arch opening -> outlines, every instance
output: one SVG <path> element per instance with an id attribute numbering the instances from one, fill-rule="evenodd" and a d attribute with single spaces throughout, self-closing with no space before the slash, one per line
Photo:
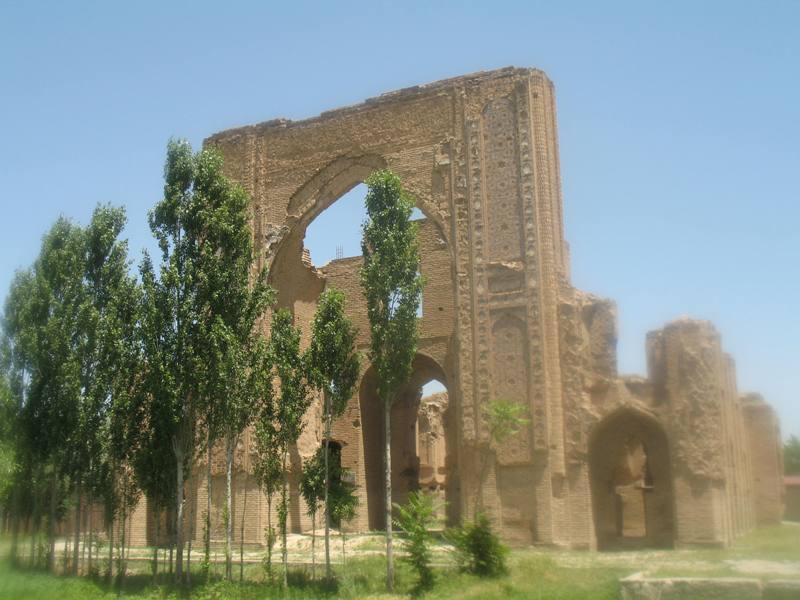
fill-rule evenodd
<path id="1" fill-rule="evenodd" d="M 589 445 L 589 464 L 594 523 L 599 550 L 672 547 L 674 542 L 673 496 L 668 445 L 665 431 L 654 419 L 630 410 L 623 410 L 607 418 L 596 426 Z"/>
<path id="2" fill-rule="evenodd" d="M 437 507 L 440 525 L 456 523 L 458 509 L 455 461 L 455 447 L 452 402 L 443 370 L 434 360 L 419 353 L 413 361 L 411 377 L 398 394 L 391 413 L 392 503 L 402 504 L 406 503 L 410 492 L 420 490 L 432 496 Z M 383 411 L 378 395 L 374 370 L 370 368 L 365 374 L 360 389 L 360 401 L 365 464 L 365 482 L 368 510 L 369 529 L 378 530 L 385 528 L 383 455 L 384 441 Z"/>
<path id="3" fill-rule="evenodd" d="M 319 268 L 334 260 L 361 255 L 361 230 L 366 217 L 365 198 L 369 188 L 362 181 L 346 192 L 311 221 L 306 228 L 303 241 L 303 248 L 309 252 L 310 263 Z M 411 220 L 421 220 L 426 218 L 418 207 L 413 208 Z"/>
<path id="4" fill-rule="evenodd" d="M 277 306 L 288 308 L 303 321 L 307 310 L 326 287 L 326 274 L 329 269 L 346 263 L 349 270 L 361 257 L 361 228 L 366 217 L 365 198 L 368 189 L 364 181 L 372 172 L 386 166 L 382 159 L 375 157 L 362 157 L 358 160 L 346 158 L 337 159 L 296 192 L 289 202 L 286 223 L 288 231 L 275 248 L 268 279 L 278 293 Z M 415 205 L 410 219 L 424 224 L 429 216 Z M 441 229 L 440 223 L 432 219 L 435 228 Z"/>

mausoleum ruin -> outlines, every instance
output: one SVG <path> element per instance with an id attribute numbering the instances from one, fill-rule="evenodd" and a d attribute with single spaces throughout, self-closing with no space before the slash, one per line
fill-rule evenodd
<path id="1" fill-rule="evenodd" d="M 570 254 L 564 231 L 554 88 L 547 76 L 537 69 L 504 68 L 408 88 L 301 121 L 276 120 L 221 132 L 205 141 L 223 154 L 227 173 L 253 197 L 253 233 L 269 267 L 279 306 L 289 308 L 307 338 L 319 294 L 331 285 L 345 292 L 364 357 L 361 384 L 331 436 L 344 465 L 350 469 L 361 501 L 357 518 L 345 526 L 358 532 L 383 527 L 382 430 L 373 372 L 368 362 L 369 327 L 358 275 L 360 256 L 337 259 L 315 268 L 302 247 L 306 228 L 322 212 L 376 169 L 388 168 L 396 172 L 426 218 L 420 222 L 421 270 L 426 279 L 419 345 L 412 375 L 392 413 L 393 501 L 402 502 L 410 490 L 424 488 L 447 502 L 442 519 L 452 524 L 471 516 L 477 504 L 486 509 L 505 541 L 517 545 L 539 544 L 592 549 L 726 544 L 757 525 L 778 522 L 782 514 L 781 449 L 777 415 L 759 396 L 738 393 L 734 365 L 711 322 L 679 319 L 646 336 L 648 377 L 621 377 L 617 371 L 615 302 L 575 289 L 570 282 Z M 263 544 L 268 503 L 250 475 L 253 445 L 247 432 L 237 450 L 233 516 L 237 541 L 243 516 L 245 544 Z M 497 450 L 489 449 L 483 407 L 497 397 L 520 403 L 529 411 L 529 424 Z M 306 531 L 312 525 L 295 487 L 300 464 L 320 445 L 321 431 L 309 425 L 292 454 L 293 484 L 290 525 L 293 531 Z M 186 512 L 190 534 L 201 544 L 206 500 L 205 465 L 201 461 L 189 483 Z M 132 541 L 153 542 L 155 517 L 142 500 L 131 522 Z M 212 505 L 223 506 L 224 470 L 221 454 L 213 466 Z M 421 386 L 434 378 L 446 385 L 446 393 L 421 399 Z M 211 539 L 224 539 L 220 520 Z M 318 402 L 308 422 L 317 423 Z"/>

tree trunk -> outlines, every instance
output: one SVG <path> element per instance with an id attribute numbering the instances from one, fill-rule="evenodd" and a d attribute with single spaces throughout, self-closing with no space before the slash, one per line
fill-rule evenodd
<path id="1" fill-rule="evenodd" d="M 316 580 L 316 562 L 315 547 L 315 543 L 316 535 L 315 537 L 316 523 L 316 509 L 312 513 L 312 543 L 311 547 L 312 551 L 312 580 Z"/>
<path id="2" fill-rule="evenodd" d="M 176 504 L 175 527 L 176 544 L 175 571 L 175 581 L 178 585 L 183 582 L 183 517 L 184 473 L 183 454 L 182 449 L 178 448 L 179 443 L 176 443 L 175 455 L 176 461 L 176 496 L 175 500 Z"/>
<path id="3" fill-rule="evenodd" d="M 186 573 L 187 585 L 191 588 L 191 579 L 192 575 L 191 564 L 191 559 L 192 547 L 196 528 L 195 524 L 196 520 L 196 500 L 190 503 L 190 504 L 188 539 L 187 556 L 186 563 Z M 192 488 L 194 481 L 190 479 L 193 483 L 186 485 L 189 489 L 190 498 L 196 498 L 196 494 L 193 493 Z"/>
<path id="4" fill-rule="evenodd" d="M 326 409 L 325 455 L 324 460 L 325 476 L 324 493 L 325 545 L 326 579 L 330 579 L 332 577 L 330 557 L 330 519 L 329 496 L 330 479 L 329 464 L 329 454 L 330 450 L 329 446 L 331 427 L 331 419 L 328 395 L 325 392 L 324 398 Z"/>
<path id="5" fill-rule="evenodd" d="M 207 570 L 206 574 L 207 582 L 210 581 L 211 573 L 210 565 L 211 555 L 210 550 L 211 528 L 212 480 L 212 440 L 209 432 L 207 439 L 207 468 L 206 472 L 207 486 L 207 491 L 204 540 L 204 563 Z"/>
<path id="6" fill-rule="evenodd" d="M 123 506 L 122 512 L 120 538 L 118 553 L 118 563 L 117 576 L 120 588 L 121 589 L 126 569 L 126 566 L 124 562 L 126 534 L 126 523 L 127 517 L 126 510 Z"/>
<path id="7" fill-rule="evenodd" d="M 161 522 L 160 517 L 160 511 L 155 509 L 156 519 L 156 524 L 154 544 L 153 561 L 153 585 L 157 584 L 158 564 L 158 555 L 160 536 L 160 526 Z"/>
<path id="8" fill-rule="evenodd" d="M 92 569 L 93 538 L 93 499 L 91 493 L 88 500 L 88 515 L 87 519 L 88 539 L 87 566 L 87 572 L 91 575 Z"/>
<path id="9" fill-rule="evenodd" d="M 232 581 L 232 552 L 233 530 L 232 499 L 232 481 L 235 438 L 228 432 L 225 437 L 226 463 L 226 520 L 225 524 L 226 530 L 225 555 L 225 577 L 227 581 Z"/>
<path id="10" fill-rule="evenodd" d="M 346 563 L 346 558 L 345 554 L 346 542 L 345 533 L 343 528 L 341 524 L 340 525 L 340 530 L 342 541 L 342 572 L 344 572 L 344 567 Z"/>
<path id="11" fill-rule="evenodd" d="M 267 537 L 266 541 L 267 545 L 267 570 L 271 581 L 272 579 L 272 551 L 274 539 L 272 524 L 272 502 L 273 498 L 271 493 L 267 493 Z"/>
<path id="12" fill-rule="evenodd" d="M 126 533 L 125 541 L 123 541 L 123 550 L 124 556 L 122 577 L 123 581 L 125 576 L 127 572 L 127 567 L 130 557 L 132 525 L 132 520 L 129 518 L 127 508 L 126 510 L 126 525 L 128 529 Z"/>
<path id="13" fill-rule="evenodd" d="M 108 568 L 108 579 L 109 585 L 113 580 L 113 559 L 114 537 L 114 523 L 112 517 L 109 527 L 109 545 Z"/>
<path id="14" fill-rule="evenodd" d="M 51 573 L 55 572 L 55 529 L 56 507 L 56 499 L 57 477 L 56 471 L 54 467 L 51 479 L 50 500 L 50 507 L 48 523 L 48 538 L 49 544 L 48 565 L 48 569 Z"/>
<path id="15" fill-rule="evenodd" d="M 16 488 L 12 488 L 12 512 L 11 517 L 12 537 L 10 553 L 11 561 L 12 566 L 16 566 L 18 562 L 18 546 L 19 542 L 20 518 L 20 505 L 19 494 Z"/>
<path id="16" fill-rule="evenodd" d="M 36 566 L 36 540 L 38 531 L 37 520 L 37 516 L 38 506 L 36 500 L 36 494 L 34 489 L 32 500 L 31 514 L 28 520 L 29 524 L 28 528 L 30 535 L 30 567 Z"/>
<path id="17" fill-rule="evenodd" d="M 286 470 L 287 452 L 284 451 L 282 463 L 283 479 L 281 498 L 281 505 L 280 522 L 282 541 L 283 586 L 284 588 L 288 587 L 288 561 L 287 538 L 288 506 L 288 475 Z"/>
<path id="18" fill-rule="evenodd" d="M 81 517 L 81 482 L 79 478 L 77 482 L 76 493 L 75 522 L 74 540 L 73 549 L 73 555 L 72 574 L 77 576 L 79 572 L 79 567 L 78 563 L 79 559 L 80 545 Z"/>
<path id="19" fill-rule="evenodd" d="M 394 581 L 393 549 L 392 528 L 392 496 L 391 473 L 391 402 L 384 402 L 384 448 L 385 508 L 386 544 L 387 577 L 386 581 L 387 591 L 392 592 Z"/>
<path id="20" fill-rule="evenodd" d="M 65 533 L 64 549 L 62 553 L 62 572 L 65 576 L 71 574 L 70 566 L 71 554 L 70 550 L 72 545 L 71 544 L 72 541 L 71 536 Z"/>
<path id="21" fill-rule="evenodd" d="M 248 482 L 249 474 L 245 470 L 244 492 L 240 534 L 240 583 L 243 583 L 243 575 L 244 563 L 243 559 L 244 543 L 245 520 L 247 504 L 248 486 Z"/>

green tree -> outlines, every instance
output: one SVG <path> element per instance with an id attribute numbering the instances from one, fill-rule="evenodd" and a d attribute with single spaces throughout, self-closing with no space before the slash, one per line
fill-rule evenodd
<path id="1" fill-rule="evenodd" d="M 455 548 L 456 561 L 460 570 L 475 574 L 484 577 L 493 577 L 498 576 L 506 572 L 506 565 L 505 561 L 508 551 L 493 531 L 488 517 L 483 513 L 478 513 L 472 522 L 467 522 L 463 526 L 447 532 L 447 536 Z"/>
<path id="2" fill-rule="evenodd" d="M 339 460 L 330 466 L 329 477 L 330 482 L 328 500 L 330 508 L 331 523 L 339 527 L 342 540 L 342 564 L 345 565 L 345 551 L 346 543 L 345 524 L 351 521 L 356 516 L 357 508 L 359 503 L 355 485 L 350 482 L 350 470 L 342 467 Z"/>
<path id="3" fill-rule="evenodd" d="M 276 420 L 275 402 L 270 387 L 261 395 L 262 401 L 258 415 L 255 421 L 253 430 L 256 448 L 256 458 L 254 468 L 254 473 L 256 480 L 266 496 L 267 502 L 267 524 L 265 530 L 265 541 L 266 549 L 264 565 L 267 575 L 272 579 L 272 553 L 275 541 L 275 532 L 272 523 L 272 505 L 274 497 L 281 485 L 283 474 L 281 470 L 281 452 L 278 440 L 278 430 Z M 271 372 L 270 364 L 265 364 L 263 368 L 267 372 Z"/>
<path id="4" fill-rule="evenodd" d="M 185 473 L 193 461 L 197 438 L 197 425 L 208 378 L 208 340 L 204 324 L 206 291 L 203 287 L 203 242 L 207 233 L 206 210 L 209 203 L 206 196 L 214 191 L 202 187 L 198 172 L 201 161 L 192 152 L 190 145 L 183 141 L 171 141 L 168 146 L 165 173 L 164 197 L 149 214 L 150 228 L 161 250 L 161 263 L 157 271 L 146 253 L 140 268 L 143 292 L 143 332 L 146 357 L 148 393 L 154 398 L 150 405 L 154 410 L 148 417 L 156 421 L 150 427 L 160 432 L 156 437 L 159 441 L 168 438 L 170 444 L 161 450 L 171 450 L 175 466 L 174 507 L 176 556 L 175 580 L 183 582 L 184 511 Z"/>
<path id="5" fill-rule="evenodd" d="M 311 376 L 314 386 L 323 393 L 323 407 L 322 416 L 324 435 L 324 484 L 326 577 L 331 578 L 330 549 L 330 510 L 328 500 L 328 492 L 330 484 L 329 446 L 333 421 L 342 416 L 355 389 L 360 369 L 360 359 L 355 347 L 357 331 L 345 314 L 345 295 L 336 289 L 328 289 L 321 295 L 312 325 L 312 337 L 308 353 Z"/>
<path id="6" fill-rule="evenodd" d="M 17 406 L 8 383 L 6 373 L 0 371 L 0 522 L 4 522 L 6 514 L 11 516 L 12 512 L 11 502 L 14 479 L 16 468 L 16 450 L 13 433 L 17 415 Z"/>
<path id="7" fill-rule="evenodd" d="M 526 416 L 528 412 L 524 405 L 506 399 L 500 398 L 491 401 L 483 407 L 482 412 L 488 432 L 488 447 L 483 449 L 481 465 L 475 499 L 475 516 L 480 512 L 482 499 L 481 491 L 486 477 L 492 450 L 497 451 L 505 441 L 519 432 L 529 421 Z"/>
<path id="8" fill-rule="evenodd" d="M 316 517 L 320 503 L 325 500 L 326 470 L 326 461 L 322 454 L 328 450 L 327 445 L 323 445 L 309 458 L 304 461 L 299 486 L 300 493 L 307 507 L 307 511 L 312 520 L 312 544 L 311 548 L 312 558 L 312 578 L 316 577 L 316 554 L 315 550 L 316 534 Z"/>
<path id="9" fill-rule="evenodd" d="M 414 491 L 409 494 L 407 505 L 395 505 L 397 516 L 394 523 L 407 535 L 407 542 L 405 548 L 405 558 L 408 563 L 417 573 L 418 580 L 415 587 L 415 592 L 421 592 L 430 588 L 433 583 L 433 571 L 431 567 L 431 544 L 433 537 L 430 531 L 436 520 L 436 508 L 431 497 L 419 491 Z"/>
<path id="10" fill-rule="evenodd" d="M 124 209 L 98 205 L 88 226 L 79 232 L 82 246 L 71 258 L 77 268 L 82 269 L 82 291 L 76 295 L 74 309 L 77 316 L 70 335 L 74 343 L 75 360 L 79 363 L 79 391 L 75 398 L 75 426 L 66 447 L 70 485 L 75 498 L 74 509 L 75 524 L 71 568 L 74 575 L 78 573 L 84 498 L 88 497 L 90 503 L 104 476 L 115 471 L 104 467 L 103 447 L 106 442 L 108 409 L 113 398 L 109 383 L 112 378 L 120 376 L 123 370 L 118 350 L 124 342 L 120 338 L 121 328 L 131 328 L 136 321 L 136 315 L 125 314 L 122 320 L 113 314 L 122 300 L 121 296 L 136 289 L 136 284 L 128 274 L 127 243 L 119 239 L 126 221 Z M 129 303 L 137 303 L 133 297 Z"/>
<path id="11" fill-rule="evenodd" d="M 784 452 L 784 470 L 786 475 L 800 475 L 800 439 L 794 435 L 790 435 L 783 448 Z"/>
<path id="12" fill-rule="evenodd" d="M 504 442 L 516 434 L 529 422 L 526 416 L 528 412 L 524 405 L 506 399 L 500 398 L 491 401 L 483 407 L 482 411 L 488 435 L 488 443 L 482 450 L 482 457 L 476 489 L 473 520 L 448 532 L 448 536 L 455 547 L 457 560 L 461 569 L 481 576 L 496 576 L 506 571 L 505 558 L 507 550 L 493 530 L 489 519 L 482 509 L 482 496 L 481 491 L 485 481 L 492 452 L 497 452 Z"/>
<path id="13" fill-rule="evenodd" d="M 69 483 L 67 477 L 75 469 L 76 449 L 80 448 L 83 365 L 85 346 L 84 326 L 88 307 L 84 282 L 85 268 L 85 234 L 83 229 L 62 217 L 58 219 L 43 239 L 41 250 L 34 267 L 24 326 L 31 337 L 31 367 L 25 402 L 20 415 L 20 426 L 33 466 L 46 469 L 49 480 L 48 501 L 48 569 L 55 570 L 55 526 L 60 513 L 64 487 Z"/>
<path id="14" fill-rule="evenodd" d="M 84 347 L 82 371 L 83 391 L 79 421 L 76 484 L 76 512 L 75 541 L 73 545 L 73 572 L 77 572 L 81 509 L 84 493 L 90 507 L 95 498 L 103 497 L 111 502 L 110 513 L 116 513 L 115 500 L 123 501 L 124 515 L 129 514 L 139 495 L 139 490 L 133 480 L 130 458 L 133 445 L 132 435 L 139 431 L 136 422 L 127 417 L 119 419 L 119 404 L 126 405 L 130 402 L 141 358 L 138 330 L 140 290 L 134 278 L 130 276 L 127 245 L 120 237 L 127 220 L 124 209 L 98 205 L 85 232 L 85 280 L 87 304 L 83 329 Z M 115 486 L 125 494 L 110 493 L 110 488 Z M 90 537 L 88 561 L 92 562 L 92 546 Z"/>
<path id="15" fill-rule="evenodd" d="M 226 463 L 226 499 L 227 515 L 232 515 L 232 485 L 234 450 L 244 429 L 252 422 L 263 384 L 258 379 L 270 376 L 260 368 L 266 348 L 259 323 L 268 307 L 274 300 L 274 292 L 267 283 L 267 268 L 257 269 L 252 233 L 249 226 L 250 200 L 244 189 L 222 176 L 222 157 L 214 151 L 204 151 L 196 157 L 195 192 L 202 200 L 203 236 L 199 243 L 200 299 L 204 307 L 202 313 L 208 352 L 208 382 L 203 394 L 208 432 L 220 429 L 224 440 Z M 233 523 L 229 517 L 226 523 L 226 579 L 232 578 L 232 551 Z"/>
<path id="16" fill-rule="evenodd" d="M 7 502 L 12 521 L 11 560 L 13 565 L 18 560 L 18 543 L 21 519 L 25 516 L 33 516 L 35 488 L 33 472 L 35 468 L 21 419 L 33 365 L 35 329 L 31 320 L 34 277 L 31 268 L 15 272 L 5 303 L 2 324 L 2 338 L 0 349 L 7 396 L 5 415 L 6 442 L 13 453 L 13 470 L 9 473 Z M 35 525 L 33 517 L 30 522 Z M 31 531 L 32 540 L 35 534 Z"/>
<path id="17" fill-rule="evenodd" d="M 370 360 L 377 376 L 378 397 L 382 405 L 384 420 L 384 457 L 386 549 L 387 565 L 387 590 L 392 591 L 394 578 L 392 532 L 391 473 L 391 408 L 398 390 L 408 379 L 418 340 L 417 311 L 420 305 L 423 282 L 420 272 L 420 262 L 416 223 L 409 220 L 415 203 L 403 189 L 399 178 L 388 170 L 374 172 L 366 181 L 369 189 L 365 200 L 368 219 L 363 223 L 361 283 L 366 299 L 371 332 Z"/>
<path id="18" fill-rule="evenodd" d="M 292 324 L 293 316 L 287 309 L 281 308 L 274 312 L 271 325 L 270 354 L 280 386 L 275 405 L 275 417 L 278 425 L 276 438 L 281 454 L 281 469 L 283 477 L 279 513 L 279 524 L 282 542 L 283 580 L 284 588 L 288 585 L 287 526 L 288 514 L 288 458 L 290 449 L 297 441 L 304 427 L 303 417 L 310 404 L 310 389 L 308 381 L 306 360 L 300 349 L 300 330 Z"/>

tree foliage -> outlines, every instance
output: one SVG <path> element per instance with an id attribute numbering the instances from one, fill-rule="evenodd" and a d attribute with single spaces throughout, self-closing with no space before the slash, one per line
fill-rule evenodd
<path id="1" fill-rule="evenodd" d="M 271 324 L 270 353 L 275 375 L 280 385 L 276 398 L 274 416 L 277 425 L 275 437 L 281 454 L 281 467 L 283 478 L 279 511 L 279 524 L 282 542 L 283 574 L 284 585 L 288 585 L 287 524 L 289 506 L 288 473 L 288 458 L 290 449 L 297 441 L 304 428 L 304 416 L 311 402 L 310 390 L 306 358 L 300 349 L 301 331 L 293 325 L 293 316 L 286 308 L 275 310 Z"/>
<path id="2" fill-rule="evenodd" d="M 529 421 L 526 416 L 528 412 L 525 406 L 519 403 L 500 398 L 489 402 L 482 410 L 485 418 L 491 443 L 497 447 L 501 445 L 508 439 L 518 433 Z"/>
<path id="3" fill-rule="evenodd" d="M 323 401 L 322 420 L 324 434 L 323 443 L 326 448 L 323 463 L 323 499 L 325 507 L 325 545 L 326 577 L 331 578 L 330 545 L 330 534 L 331 512 L 328 498 L 331 478 L 329 461 L 331 453 L 329 447 L 333 420 L 342 416 L 355 390 L 360 370 L 360 358 L 356 350 L 356 341 L 357 331 L 345 313 L 345 295 L 341 292 L 329 287 L 320 297 L 312 324 L 312 334 L 308 355 L 309 370 L 312 384 L 322 392 Z"/>
<path id="4" fill-rule="evenodd" d="M 420 491 L 414 491 L 409 494 L 407 503 L 403 505 L 395 504 L 396 515 L 395 525 L 406 533 L 407 538 L 404 557 L 417 574 L 416 590 L 420 592 L 430 588 L 434 579 L 431 564 L 432 559 L 431 546 L 433 538 L 431 529 L 436 520 L 436 509 L 432 497 Z"/>
<path id="5" fill-rule="evenodd" d="M 783 450 L 784 454 L 784 470 L 786 475 L 800 475 L 800 439 L 794 435 L 790 435 L 788 439 L 784 444 Z"/>
<path id="6" fill-rule="evenodd" d="M 384 416 L 384 493 L 387 554 L 387 590 L 392 591 L 394 575 L 392 547 L 390 421 L 391 407 L 398 389 L 409 378 L 418 340 L 417 311 L 420 305 L 423 282 L 421 275 L 417 224 L 409 220 L 415 203 L 404 190 L 398 177 L 389 170 L 374 172 L 367 180 L 368 192 L 365 199 L 367 214 L 362 230 L 362 246 L 363 262 L 360 272 L 361 284 L 366 300 L 371 333 L 370 360 L 377 377 L 377 389 Z"/>
<path id="7" fill-rule="evenodd" d="M 484 513 L 479 513 L 474 520 L 465 522 L 463 526 L 449 531 L 447 536 L 455 548 L 457 564 L 461 570 L 481 576 L 495 577 L 506 572 L 506 558 L 508 550 L 493 531 L 488 517 Z"/>

